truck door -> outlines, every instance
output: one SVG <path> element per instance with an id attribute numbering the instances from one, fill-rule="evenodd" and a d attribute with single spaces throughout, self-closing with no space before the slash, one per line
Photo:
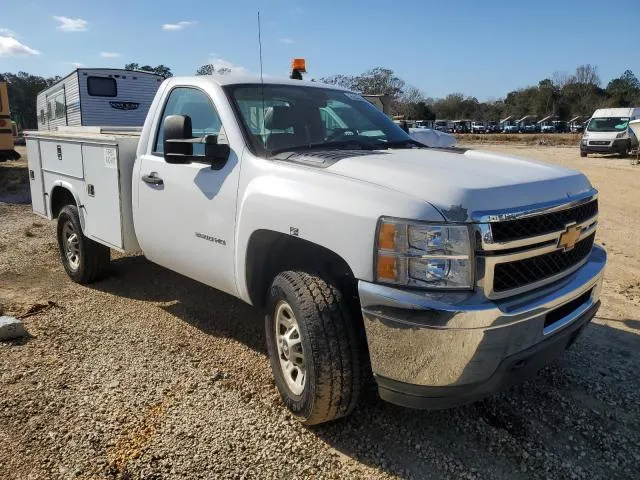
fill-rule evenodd
<path id="1" fill-rule="evenodd" d="M 234 269 L 234 241 L 236 202 L 239 175 L 238 156 L 231 144 L 231 153 L 228 161 L 221 170 L 213 170 L 209 164 L 198 162 L 183 164 L 167 163 L 163 156 L 163 129 L 164 118 L 169 115 L 187 115 L 191 117 L 194 137 L 219 133 L 222 127 L 221 120 L 209 95 L 200 89 L 188 87 L 176 87 L 169 94 L 163 108 L 161 120 L 153 134 L 151 151 L 141 155 L 137 172 L 138 208 L 134 210 L 134 219 L 137 238 L 146 257 L 152 261 L 196 280 L 232 294 L 236 293 Z M 204 145 L 194 144 L 194 155 L 203 155 Z"/>

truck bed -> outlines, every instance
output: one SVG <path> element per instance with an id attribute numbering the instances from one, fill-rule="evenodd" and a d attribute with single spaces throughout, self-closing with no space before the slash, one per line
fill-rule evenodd
<path id="1" fill-rule="evenodd" d="M 71 191 L 76 201 L 84 234 L 94 240 L 120 251 L 133 251 L 139 248 L 133 227 L 132 208 L 132 176 L 140 130 L 136 127 L 64 127 L 56 131 L 36 131 L 26 132 L 27 150 L 33 209 L 35 213 L 50 219 L 56 215 L 56 187 L 64 187 Z"/>

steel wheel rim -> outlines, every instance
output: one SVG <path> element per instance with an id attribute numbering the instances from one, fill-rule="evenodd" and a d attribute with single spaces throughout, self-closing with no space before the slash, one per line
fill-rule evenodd
<path id="1" fill-rule="evenodd" d="M 291 307 L 286 301 L 282 300 L 276 305 L 275 312 L 275 336 L 280 366 L 283 377 L 287 386 L 294 395 L 301 395 L 304 389 L 306 382 L 306 371 L 304 353 L 300 333 L 299 326 Z"/>
<path id="2" fill-rule="evenodd" d="M 67 221 L 63 226 L 62 233 L 63 246 L 65 255 L 70 268 L 75 271 L 79 268 L 80 260 L 80 247 L 78 234 L 76 232 L 71 221 Z"/>

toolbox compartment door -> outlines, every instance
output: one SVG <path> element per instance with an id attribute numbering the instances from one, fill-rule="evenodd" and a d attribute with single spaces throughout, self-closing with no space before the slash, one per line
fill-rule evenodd
<path id="1" fill-rule="evenodd" d="M 40 146 L 42 162 L 42 168 L 47 171 L 65 175 L 75 178 L 83 179 L 83 166 L 81 148 L 80 143 L 71 143 L 67 141 L 44 140 L 40 140 Z"/>
<path id="2" fill-rule="evenodd" d="M 85 223 L 85 234 L 94 239 L 115 248 L 123 249 L 122 228 L 120 205 L 120 192 L 118 146 L 114 144 L 108 145 L 82 144 L 82 156 L 84 165 L 85 187 L 83 204 Z"/>
<path id="3" fill-rule="evenodd" d="M 40 145 L 38 139 L 27 139 L 26 143 L 31 197 L 33 212 L 42 216 L 47 216 L 41 165 Z"/>

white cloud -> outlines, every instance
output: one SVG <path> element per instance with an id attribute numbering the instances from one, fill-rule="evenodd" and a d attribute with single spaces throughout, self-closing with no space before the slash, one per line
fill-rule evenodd
<path id="1" fill-rule="evenodd" d="M 79 62 L 69 62 L 70 64 L 71 65 L 75 68 L 79 68 L 83 66 L 83 64 Z"/>
<path id="2" fill-rule="evenodd" d="M 172 31 L 181 30 L 185 28 L 193 25 L 197 23 L 198 22 L 192 21 L 182 21 L 172 24 L 164 24 L 160 27 L 164 30 L 168 31 Z"/>
<path id="3" fill-rule="evenodd" d="M 213 65 L 216 71 L 223 68 L 231 70 L 232 73 L 240 74 L 244 74 L 248 73 L 247 69 L 243 66 L 237 65 L 229 61 L 218 56 L 214 53 L 209 54 L 209 59 L 208 63 Z"/>
<path id="4" fill-rule="evenodd" d="M 0 35 L 2 36 L 13 37 L 15 38 L 16 36 L 12 30 L 5 28 L 0 28 Z"/>
<path id="5" fill-rule="evenodd" d="M 7 36 L 0 36 L 0 57 L 20 56 L 27 55 L 39 55 L 40 52 L 25 45 L 20 42 L 14 38 Z"/>
<path id="6" fill-rule="evenodd" d="M 279 39 L 279 41 L 285 44 L 293 44 L 294 42 L 295 41 L 291 38 L 283 38 Z"/>
<path id="7" fill-rule="evenodd" d="M 120 57 L 120 54 L 115 52 L 101 52 L 100 55 L 103 58 L 116 58 Z"/>
<path id="8" fill-rule="evenodd" d="M 57 28 L 63 31 L 68 32 L 75 32 L 86 31 L 88 22 L 85 20 L 78 18 L 75 19 L 67 17 L 61 16 L 53 16 L 54 19 L 60 23 Z"/>

